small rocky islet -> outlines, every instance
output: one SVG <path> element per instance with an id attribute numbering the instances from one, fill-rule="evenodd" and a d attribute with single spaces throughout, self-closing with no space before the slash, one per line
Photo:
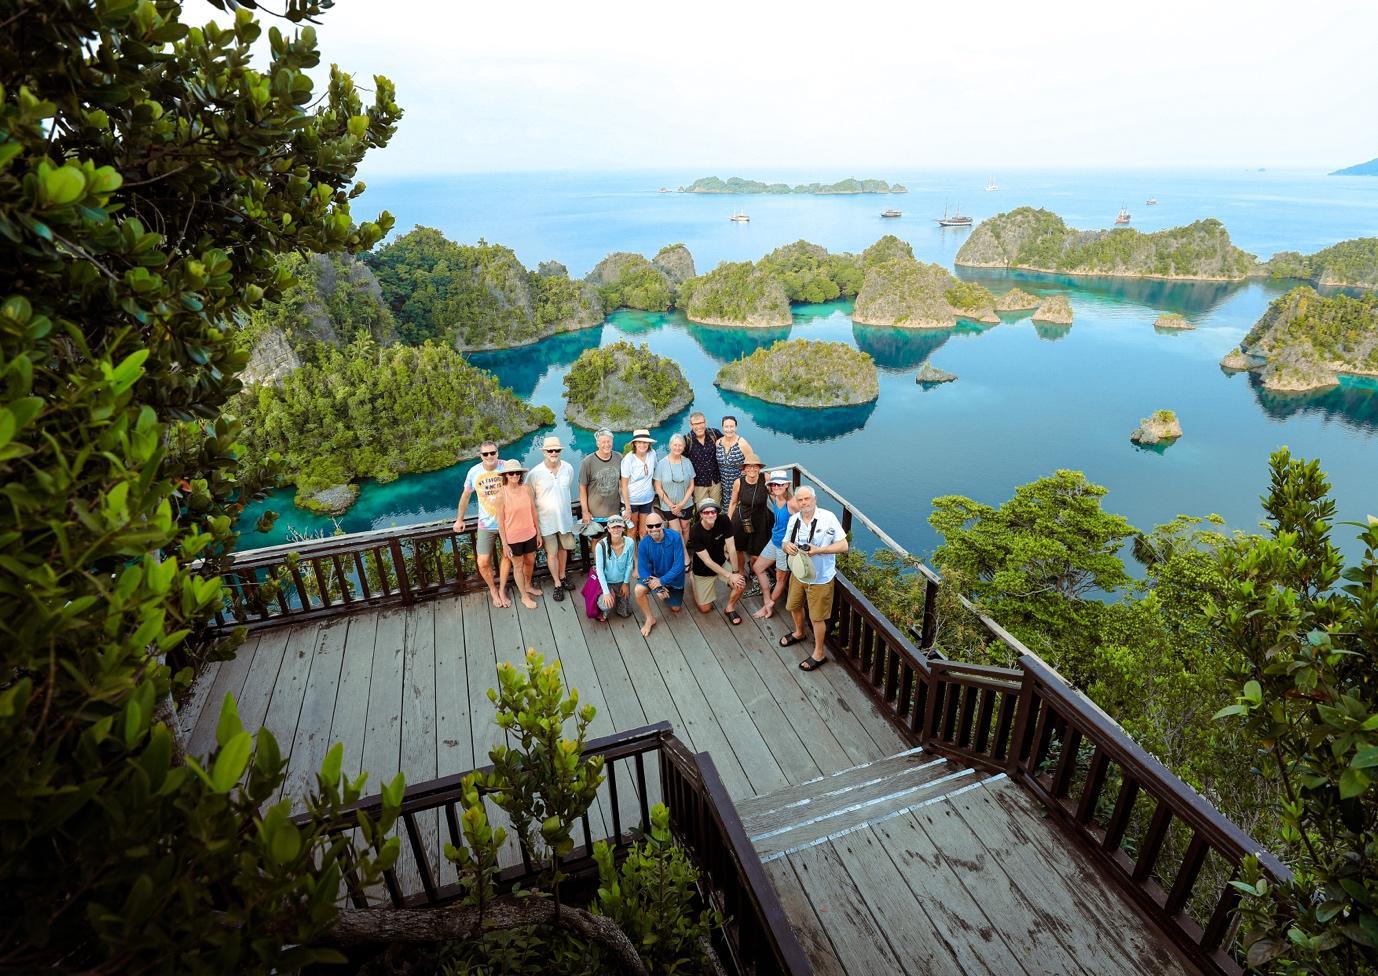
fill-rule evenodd
<path id="1" fill-rule="evenodd" d="M 1039 297 L 1015 286 L 996 300 L 995 308 L 997 312 L 1018 312 L 1034 310 L 1038 307 L 1041 301 Z"/>
<path id="2" fill-rule="evenodd" d="M 825 408 L 869 403 L 879 396 L 878 370 L 872 357 L 843 343 L 797 339 L 779 341 L 721 367 L 714 381 L 716 386 L 771 402 L 800 408 Z"/>
<path id="3" fill-rule="evenodd" d="M 1032 316 L 1032 321 L 1036 323 L 1043 323 L 1062 326 L 1070 326 L 1073 321 L 1073 311 L 1066 295 L 1056 294 L 1042 300 Z"/>
<path id="4" fill-rule="evenodd" d="M 1193 330 L 1197 327 L 1182 315 L 1177 313 L 1162 313 L 1154 320 L 1154 329 L 1170 331 L 1186 331 Z"/>
<path id="5" fill-rule="evenodd" d="M 1342 294 L 1324 296 L 1304 284 L 1275 299 L 1238 347 L 1223 358 L 1220 365 L 1228 371 L 1257 371 L 1265 389 L 1280 393 L 1307 393 L 1339 386 L 1341 374 L 1378 376 L 1378 296 L 1368 294 L 1358 297 Z"/>
<path id="6" fill-rule="evenodd" d="M 1181 425 L 1174 411 L 1165 409 L 1154 412 L 1150 417 L 1142 419 L 1130 436 L 1131 442 L 1144 446 L 1166 445 L 1175 442 L 1183 433 Z"/>
<path id="7" fill-rule="evenodd" d="M 571 366 L 564 380 L 566 405 L 565 416 L 573 424 L 588 429 L 606 427 L 615 431 L 628 431 L 655 426 L 687 406 L 693 400 L 693 390 L 675 361 L 650 352 L 649 347 L 622 341 L 600 348 L 584 350 Z"/>
<path id="8" fill-rule="evenodd" d="M 942 384 L 952 382 L 958 379 L 958 375 L 938 368 L 929 363 L 923 363 L 916 375 L 916 383 L 924 386 Z"/>

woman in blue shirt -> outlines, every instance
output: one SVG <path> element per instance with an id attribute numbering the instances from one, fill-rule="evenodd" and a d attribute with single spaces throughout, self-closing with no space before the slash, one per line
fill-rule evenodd
<path id="1" fill-rule="evenodd" d="M 787 559 L 782 547 L 790 516 L 798 510 L 797 502 L 792 497 L 790 474 L 784 470 L 776 470 L 769 476 L 768 485 L 770 494 L 768 507 L 774 518 L 770 542 L 753 562 L 753 572 L 764 573 L 772 563 L 776 570 L 776 582 L 770 592 L 763 595 L 763 606 L 751 616 L 764 619 L 772 615 L 776 603 L 785 594 L 789 579 Z"/>
<path id="2" fill-rule="evenodd" d="M 597 602 L 598 614 L 596 620 L 607 621 L 607 611 L 615 608 L 615 613 L 624 618 L 631 616 L 631 583 L 634 578 L 636 561 L 635 548 L 626 538 L 626 524 L 620 516 L 611 516 L 606 523 L 607 535 L 594 545 L 596 574 L 601 590 Z"/>

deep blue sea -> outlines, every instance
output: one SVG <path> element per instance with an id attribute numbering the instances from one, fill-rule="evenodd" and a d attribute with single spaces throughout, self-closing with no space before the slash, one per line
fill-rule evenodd
<path id="1" fill-rule="evenodd" d="M 926 523 L 933 496 L 958 493 L 997 505 L 1018 485 L 1067 467 L 1111 489 L 1103 504 L 1143 529 L 1185 514 L 1220 513 L 1233 528 L 1255 529 L 1271 451 L 1285 444 L 1300 456 L 1320 458 L 1333 483 L 1339 519 L 1358 520 L 1378 510 L 1378 382 L 1357 379 L 1318 396 L 1268 395 L 1250 375 L 1225 375 L 1217 365 L 1285 286 L 1268 282 L 1222 285 L 962 273 L 1000 292 L 1016 281 L 1028 291 L 1068 294 L 1076 319 L 1070 329 L 1035 327 L 1024 313 L 1000 324 L 935 332 L 856 326 L 846 302 L 798 307 L 790 329 L 756 330 L 698 326 L 675 314 L 616 312 L 603 326 L 515 350 L 471 355 L 524 398 L 550 406 L 561 419 L 552 431 L 572 442 L 571 463 L 592 448 L 591 437 L 563 422 L 562 377 L 581 350 L 627 338 L 677 360 L 697 393 L 691 409 L 738 415 L 742 432 L 767 463 L 802 461 L 914 551 L 925 556 L 940 541 Z M 666 243 L 685 242 L 701 272 L 724 260 L 756 259 L 779 245 L 803 238 L 837 251 L 862 249 L 887 232 L 909 240 L 919 258 L 949 266 L 967 231 L 939 229 L 933 221 L 948 206 L 981 218 L 1022 205 L 1049 207 L 1077 228 L 1107 227 L 1123 205 L 1139 230 L 1155 230 L 1213 216 L 1222 220 L 1238 245 L 1264 258 L 1279 250 L 1312 251 L 1347 238 L 1378 235 L 1378 179 L 1264 171 L 1145 172 L 1049 171 L 993 173 L 1001 189 L 985 193 L 988 172 L 739 172 L 723 170 L 715 175 L 801 182 L 858 176 L 905 183 L 910 193 L 890 196 L 723 196 L 659 193 L 709 173 L 504 174 L 374 182 L 355 206 L 356 217 L 390 209 L 399 233 L 424 223 L 463 243 L 481 238 L 512 247 L 527 266 L 555 258 L 579 277 L 610 251 L 653 253 Z M 840 341 L 871 353 L 882 371 L 879 401 L 855 409 L 795 410 L 720 391 L 711 384 L 719 365 L 785 336 Z M 363 486 L 359 502 L 338 523 L 346 531 L 451 517 L 467 461 L 451 469 Z M 242 548 L 284 542 L 288 532 L 333 532 L 332 523 L 292 507 L 290 488 L 247 511 Z M 1127 438 L 1139 419 L 1162 407 L 1177 411 L 1184 437 L 1164 451 L 1137 449 Z M 916 386 L 913 373 L 927 359 L 960 379 L 935 389 Z M 1151 326 L 1158 311 L 1182 312 L 1198 326 L 1194 332 L 1159 333 Z M 534 465 L 544 429 L 503 451 Z M 255 533 L 251 525 L 265 506 L 283 513 L 271 533 Z M 656 431 L 661 437 L 685 428 L 688 409 Z M 1353 529 L 1341 528 L 1336 540 L 1354 555 Z M 748 225 L 726 220 L 738 208 L 752 216 Z M 878 216 L 889 205 L 905 211 L 899 220 Z"/>

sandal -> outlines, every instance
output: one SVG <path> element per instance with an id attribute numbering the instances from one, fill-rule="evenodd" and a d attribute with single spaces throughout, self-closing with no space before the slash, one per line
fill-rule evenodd
<path id="1" fill-rule="evenodd" d="M 804 635 L 796 635 L 792 632 L 779 639 L 778 646 L 782 647 L 788 647 L 801 642 L 806 639 Z"/>
<path id="2" fill-rule="evenodd" d="M 734 609 L 732 610 L 725 610 L 725 615 L 734 626 L 739 626 L 742 624 L 743 620 L 740 614 Z"/>
<path id="3" fill-rule="evenodd" d="M 817 670 L 827 662 L 826 658 L 819 660 L 811 656 L 802 660 L 799 664 L 800 670 L 810 672 Z"/>

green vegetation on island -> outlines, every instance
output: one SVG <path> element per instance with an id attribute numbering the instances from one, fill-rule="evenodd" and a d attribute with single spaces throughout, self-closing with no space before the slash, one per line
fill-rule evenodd
<path id="1" fill-rule="evenodd" d="M 1357 299 L 1346 295 L 1321 296 L 1309 286 L 1298 286 L 1273 301 L 1236 350 L 1221 363 L 1228 369 L 1259 369 L 1265 388 L 1281 392 L 1303 392 L 1339 385 L 1339 373 L 1378 375 L 1378 295 L 1369 294 Z"/>
<path id="2" fill-rule="evenodd" d="M 1154 412 L 1150 417 L 1142 419 L 1130 436 L 1130 440 L 1137 444 L 1151 446 L 1166 442 L 1170 443 L 1182 436 L 1182 429 L 1174 410 L 1161 409 Z"/>
<path id="3" fill-rule="evenodd" d="M 689 404 L 694 392 L 674 360 L 652 354 L 645 344 L 637 346 L 623 340 L 601 348 L 585 350 L 571 366 L 564 380 L 567 420 L 588 430 L 602 427 L 622 431 L 653 427 Z"/>
<path id="4" fill-rule="evenodd" d="M 714 381 L 717 386 L 772 402 L 795 407 L 831 407 L 867 403 L 876 399 L 879 393 L 877 368 L 871 356 L 838 342 L 824 342 L 798 339 L 778 341 L 721 367 Z"/>
<path id="5" fill-rule="evenodd" d="M 551 270 L 546 273 L 527 271 L 509 248 L 480 240 L 476 245 L 462 245 L 449 241 L 438 230 L 419 226 L 366 258 L 396 319 L 402 340 L 415 345 L 432 338 L 462 350 L 501 348 L 531 343 L 555 333 L 599 325 L 604 319 L 602 302 L 594 288 Z"/>
<path id="6" fill-rule="evenodd" d="M 1037 308 L 1041 301 L 1037 296 L 1019 288 L 1015 287 L 999 297 L 996 302 L 995 309 L 1000 312 L 1006 312 L 1029 311 Z"/>
<path id="7" fill-rule="evenodd" d="M 1154 328 L 1172 331 L 1182 331 L 1193 330 L 1197 327 L 1189 320 L 1179 313 L 1166 312 L 1159 315 L 1154 322 Z"/>
<path id="8" fill-rule="evenodd" d="M 908 245 L 888 236 L 862 253 L 861 262 L 866 269 L 864 281 L 853 308 L 853 320 L 858 324 L 926 329 L 945 329 L 954 327 L 959 317 L 993 324 L 1000 322 L 994 308 L 995 297 L 980 284 L 959 281 L 939 265 L 916 261 Z"/>
<path id="9" fill-rule="evenodd" d="M 667 311 L 673 302 L 673 288 L 668 276 L 656 267 L 642 255 L 629 252 L 616 252 L 607 256 L 594 267 L 585 280 L 596 288 L 604 310 L 609 311 L 624 307 L 649 311 Z"/>
<path id="10" fill-rule="evenodd" d="M 244 391 L 233 404 L 244 425 L 240 466 L 249 473 L 275 453 L 282 458 L 286 482 L 296 485 L 298 504 L 311 509 L 315 492 L 368 477 L 390 482 L 402 474 L 437 470 L 474 455 L 481 441 L 509 442 L 526 433 L 555 421 L 549 408 L 528 406 L 486 372 L 468 364 L 456 350 L 439 344 L 381 347 L 367 337 L 342 348 L 321 344 L 314 356 L 276 385 L 262 384 Z"/>
<path id="11" fill-rule="evenodd" d="M 849 178 L 834 183 L 824 184 L 816 182 L 791 186 L 784 183 L 768 183 L 735 177 L 724 180 L 713 176 L 698 179 L 688 186 L 679 188 L 680 192 L 730 194 L 813 194 L 818 195 L 903 193 L 908 191 L 902 184 L 891 184 L 883 180 Z"/>
<path id="12" fill-rule="evenodd" d="M 723 262 L 708 273 L 685 282 L 680 289 L 680 306 L 690 320 L 706 324 L 758 327 L 788 326 L 792 321 L 789 297 L 779 277 L 768 270 L 747 262 Z"/>
<path id="13" fill-rule="evenodd" d="M 1257 272 L 1257 258 L 1233 246 L 1224 225 L 1216 219 L 1199 220 L 1190 225 L 1146 234 L 1131 228 L 1080 232 L 1067 227 L 1059 216 L 1046 210 L 1022 207 L 981 222 L 958 251 L 955 261 L 958 266 L 1016 269 L 1059 274 L 1210 280 L 1239 280 Z"/>
<path id="14" fill-rule="evenodd" d="M 1036 323 L 1046 323 L 1056 325 L 1071 325 L 1073 320 L 1073 311 L 1066 295 L 1062 294 L 1054 294 L 1042 300 L 1032 317 L 1032 321 Z"/>
<path id="15" fill-rule="evenodd" d="M 1355 175 L 1362 176 L 1378 176 L 1378 157 L 1365 162 L 1357 164 L 1334 171 L 1327 175 L 1336 176 L 1338 175 L 1343 176 Z"/>
<path id="16" fill-rule="evenodd" d="M 1300 279 L 1322 287 L 1337 286 L 1373 289 L 1378 288 L 1378 236 L 1344 241 L 1309 255 L 1289 251 L 1276 253 L 1263 267 L 1271 277 L 1282 279 Z"/>

